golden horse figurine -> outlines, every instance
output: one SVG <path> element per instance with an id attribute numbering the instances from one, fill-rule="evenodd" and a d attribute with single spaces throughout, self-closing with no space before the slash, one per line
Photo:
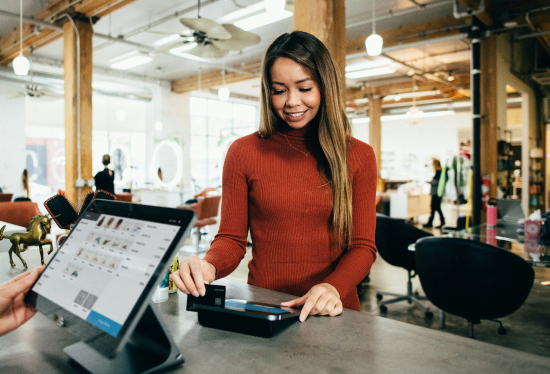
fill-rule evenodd
<path id="1" fill-rule="evenodd" d="M 0 240 L 5 239 L 9 239 L 12 245 L 9 251 L 10 263 L 12 267 L 16 267 L 12 259 L 12 252 L 14 252 L 19 258 L 25 268 L 29 267 L 21 256 L 21 253 L 28 249 L 21 249 L 20 244 L 26 244 L 29 246 L 33 246 L 38 245 L 41 257 L 41 264 L 45 265 L 42 245 L 50 245 L 50 249 L 48 252 L 49 255 L 53 250 L 53 246 L 52 242 L 45 242 L 47 231 L 51 229 L 51 223 L 52 219 L 57 217 L 57 216 L 49 218 L 47 213 L 46 215 L 38 215 L 33 217 L 30 222 L 28 232 L 22 233 L 14 233 L 10 236 L 4 236 L 3 233 L 6 226 L 4 225 L 0 230 Z"/>

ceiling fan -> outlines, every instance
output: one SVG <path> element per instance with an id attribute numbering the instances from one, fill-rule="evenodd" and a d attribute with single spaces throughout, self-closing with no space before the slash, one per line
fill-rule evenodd
<path id="1" fill-rule="evenodd" d="M 21 96 L 26 96 L 32 98 L 40 98 L 59 99 L 64 97 L 64 95 L 55 91 L 49 89 L 41 88 L 39 89 L 37 85 L 33 81 L 34 74 L 33 65 L 33 58 L 32 49 L 30 49 L 30 53 L 29 57 L 30 61 L 30 80 L 29 84 L 26 84 L 24 90 L 19 92 Z"/>
<path id="2" fill-rule="evenodd" d="M 185 52 L 195 56 L 205 58 L 219 58 L 223 57 L 233 50 L 240 50 L 259 43 L 261 39 L 259 35 L 244 30 L 232 24 L 220 24 L 214 21 L 200 16 L 200 0 L 198 0 L 198 13 L 197 18 L 184 18 L 180 19 L 181 23 L 192 31 L 192 35 L 180 34 L 180 38 L 176 41 L 163 45 L 156 49 L 155 52 L 166 53 L 171 50 L 194 42 L 197 45 Z"/>

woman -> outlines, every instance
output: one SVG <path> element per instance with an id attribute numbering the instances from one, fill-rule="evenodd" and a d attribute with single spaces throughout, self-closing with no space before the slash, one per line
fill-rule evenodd
<path id="1" fill-rule="evenodd" d="M 376 257 L 375 240 L 375 212 L 376 164 L 372 148 L 350 136 L 351 130 L 345 111 L 335 66 L 326 47 L 316 37 L 304 32 L 297 31 L 280 36 L 268 49 L 263 63 L 262 80 L 261 119 L 259 132 L 237 139 L 228 151 L 223 170 L 223 193 L 220 229 L 203 261 L 193 256 L 182 262 L 178 273 L 173 274 L 173 280 L 182 292 L 204 295 L 206 284 L 230 274 L 246 254 L 247 234 L 249 228 L 253 245 L 248 284 L 301 296 L 281 305 L 291 307 L 302 307 L 300 322 L 314 314 L 335 316 L 341 313 L 343 307 L 360 310 L 356 286 L 367 274 Z"/>
<path id="2" fill-rule="evenodd" d="M 445 224 L 445 219 L 442 212 L 441 207 L 441 202 L 442 198 L 438 194 L 438 189 L 439 181 L 441 177 L 442 169 L 439 159 L 433 159 L 433 166 L 435 174 L 431 182 L 431 214 L 428 222 L 422 226 L 425 228 L 429 228 L 433 227 L 433 222 L 436 212 L 438 212 L 440 220 L 440 225 L 436 228 L 442 228 Z"/>

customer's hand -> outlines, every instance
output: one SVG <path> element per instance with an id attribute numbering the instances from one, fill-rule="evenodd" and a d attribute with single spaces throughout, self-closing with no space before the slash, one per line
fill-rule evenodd
<path id="1" fill-rule="evenodd" d="M 0 336 L 8 333 L 16 329 L 22 325 L 35 315 L 36 309 L 25 306 L 24 299 L 25 295 L 30 289 L 44 268 L 39 266 L 39 268 L 23 273 L 12 279 L 0 285 Z"/>
<path id="2" fill-rule="evenodd" d="M 308 315 L 324 315 L 335 316 L 341 314 L 343 310 L 343 307 L 338 290 L 334 287 L 326 282 L 313 286 L 307 294 L 299 298 L 287 302 L 281 303 L 281 306 L 288 307 L 298 307 L 303 305 L 299 320 L 304 323 Z"/>
<path id="3" fill-rule="evenodd" d="M 205 295 L 205 284 L 209 284 L 215 280 L 216 272 L 216 268 L 210 263 L 195 256 L 192 256 L 181 262 L 180 263 L 178 272 L 171 274 L 172 279 L 178 288 L 183 292 L 187 294 L 192 294 L 197 297 Z"/>

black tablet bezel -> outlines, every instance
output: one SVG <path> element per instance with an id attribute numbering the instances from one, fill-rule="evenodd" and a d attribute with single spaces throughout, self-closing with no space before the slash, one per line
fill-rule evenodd
<path id="1" fill-rule="evenodd" d="M 68 240 L 73 231 L 78 225 L 87 212 L 93 212 L 101 214 L 107 214 L 116 216 L 161 223 L 166 223 L 172 219 L 174 223 L 181 220 L 180 228 L 164 254 L 157 267 L 152 274 L 140 297 L 135 304 L 116 337 L 109 334 L 77 316 L 70 311 L 42 296 L 31 289 L 25 297 L 25 302 L 51 318 L 51 309 L 41 308 L 41 304 L 46 305 L 53 305 L 70 317 L 78 325 L 84 322 L 85 327 L 96 333 L 95 337 L 85 342 L 106 356 L 113 356 L 123 347 L 142 315 L 150 301 L 152 294 L 171 263 L 178 245 L 182 239 L 188 236 L 197 218 L 194 211 L 186 209 L 177 209 L 97 199 L 92 202 L 82 214 L 69 234 Z M 63 248 L 63 244 L 54 255 L 45 269 L 53 263 L 56 255 Z M 39 282 L 44 271 L 35 282 Z M 70 331 L 80 337 L 77 331 Z"/>
<path id="2" fill-rule="evenodd" d="M 300 316 L 301 310 L 293 308 L 285 307 L 278 305 L 264 303 L 245 300 L 235 299 L 227 299 L 226 302 L 232 300 L 245 302 L 245 303 L 281 309 L 287 309 L 291 311 L 288 313 L 283 313 L 271 314 L 266 312 L 244 311 L 237 310 L 226 307 L 213 306 L 201 304 L 195 304 L 196 309 L 203 309 L 223 313 L 227 313 L 232 314 L 265 320 L 272 321 L 276 321 Z"/>

